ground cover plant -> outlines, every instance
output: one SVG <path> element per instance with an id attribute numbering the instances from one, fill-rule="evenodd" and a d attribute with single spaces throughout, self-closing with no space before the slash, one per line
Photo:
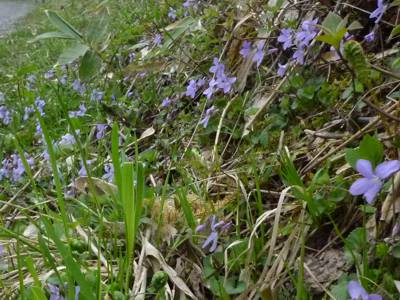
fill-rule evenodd
<path id="1" fill-rule="evenodd" d="M 41 4 L 12 32 L 0 40 L 0 299 L 385 299 L 400 299 L 400 186 L 399 133 L 400 111 L 399 1 L 286 1 L 120 0 L 51 1 Z"/>

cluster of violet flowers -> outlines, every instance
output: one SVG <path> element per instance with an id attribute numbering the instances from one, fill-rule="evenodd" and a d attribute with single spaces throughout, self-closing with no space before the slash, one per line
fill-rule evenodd
<path id="1" fill-rule="evenodd" d="M 209 247 L 209 252 L 215 252 L 217 248 L 219 235 L 228 231 L 228 229 L 232 226 L 232 222 L 226 222 L 222 220 L 222 221 L 217 222 L 216 216 L 212 215 L 206 222 L 200 225 L 196 228 L 196 232 L 202 232 L 206 231 L 207 228 L 209 228 L 209 235 L 202 245 L 203 250 L 204 249 Z"/>
<path id="2" fill-rule="evenodd" d="M 356 169 L 364 178 L 357 179 L 350 187 L 349 191 L 353 196 L 363 195 L 368 204 L 372 203 L 383 186 L 383 182 L 394 174 L 400 171 L 400 160 L 392 160 L 383 162 L 377 165 L 374 171 L 370 160 L 360 159 L 356 163 Z"/>
<path id="3" fill-rule="evenodd" d="M 252 62 L 256 62 L 257 69 L 261 64 L 264 58 L 264 51 L 265 41 L 261 41 L 257 43 L 257 44 L 254 48 L 252 44 L 252 43 L 248 41 L 244 41 L 241 49 L 239 53 L 240 53 L 243 58 L 245 58 L 249 57 L 253 50 L 253 47 L 255 50 L 255 52 L 252 58 Z M 268 50 L 267 51 L 267 55 L 273 54 L 274 53 L 278 51 L 278 49 L 276 48 L 272 48 Z"/>
<path id="4" fill-rule="evenodd" d="M 290 28 L 286 28 L 282 29 L 278 38 L 278 42 L 282 44 L 283 50 L 295 49 L 289 62 L 285 64 L 279 64 L 278 75 L 282 77 L 284 76 L 288 68 L 289 64 L 295 62 L 301 65 L 305 64 L 305 54 L 307 49 L 310 45 L 311 41 L 316 37 L 318 33 L 318 29 L 316 25 L 318 24 L 318 18 L 313 20 L 309 20 L 303 21 L 299 29 L 300 30 L 295 31 Z"/>
<path id="5" fill-rule="evenodd" d="M 19 155 L 15 153 L 15 154 L 10 155 L 8 158 L 4 158 L 1 163 L 0 174 L 0 181 L 1 181 L 7 178 L 13 182 L 17 182 L 21 180 L 25 172 L 25 168 L 23 164 L 23 162 Z M 32 167 L 34 164 L 34 160 L 26 155 L 25 155 L 29 166 Z"/>

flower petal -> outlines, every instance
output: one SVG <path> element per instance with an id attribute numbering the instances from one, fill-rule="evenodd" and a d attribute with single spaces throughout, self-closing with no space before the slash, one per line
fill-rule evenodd
<path id="1" fill-rule="evenodd" d="M 206 240 L 203 244 L 202 246 L 203 250 L 205 248 L 212 243 L 213 243 L 213 246 L 215 242 L 214 242 L 218 237 L 218 233 L 215 231 L 213 231 Z"/>
<path id="2" fill-rule="evenodd" d="M 217 245 L 218 240 L 218 236 L 217 234 L 214 240 L 213 238 L 213 242 L 209 250 L 211 252 L 215 252 L 216 249 L 218 244 Z"/>
<path id="3" fill-rule="evenodd" d="M 400 161 L 398 160 L 393 160 L 389 161 L 386 161 L 382 163 L 377 166 L 375 172 L 377 176 L 381 179 L 385 179 L 389 177 L 400 170 Z"/>
<path id="4" fill-rule="evenodd" d="M 381 300 L 383 299 L 381 295 L 377 294 L 370 294 L 368 298 L 368 300 Z"/>
<path id="5" fill-rule="evenodd" d="M 352 300 L 353 299 L 366 299 L 368 298 L 368 294 L 364 288 L 356 281 L 353 280 L 349 282 L 347 288 L 348 286 L 348 292 Z"/>
<path id="6" fill-rule="evenodd" d="M 362 175 L 367 178 L 373 178 L 374 176 L 374 174 L 372 168 L 371 162 L 367 160 L 361 159 L 359 159 L 356 164 L 356 170 Z"/>
<path id="7" fill-rule="evenodd" d="M 379 180 L 372 180 L 374 181 L 370 181 L 370 185 L 368 189 L 364 194 L 364 196 L 368 204 L 371 204 L 374 200 L 376 196 L 381 189 L 383 183 Z"/>
<path id="8" fill-rule="evenodd" d="M 360 178 L 353 183 L 350 188 L 349 191 L 353 196 L 361 195 L 367 192 L 370 186 L 370 181 L 372 180 L 365 178 Z"/>

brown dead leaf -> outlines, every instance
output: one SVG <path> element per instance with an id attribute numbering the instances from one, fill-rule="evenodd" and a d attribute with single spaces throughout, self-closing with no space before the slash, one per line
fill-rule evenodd
<path id="1" fill-rule="evenodd" d="M 395 213 L 399 213 L 400 211 L 400 173 L 397 173 L 394 177 L 393 181 L 393 185 L 383 203 L 381 210 L 381 221 L 386 221 L 384 222 L 388 223 L 392 220 L 393 216 L 393 212 Z"/>

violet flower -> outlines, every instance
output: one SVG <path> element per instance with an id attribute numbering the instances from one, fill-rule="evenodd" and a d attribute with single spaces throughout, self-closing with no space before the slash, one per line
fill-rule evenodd
<path id="1" fill-rule="evenodd" d="M 283 49 L 285 50 L 289 48 L 293 45 L 293 30 L 289 28 L 287 29 L 282 29 L 280 34 L 278 37 L 278 42 L 282 43 L 283 45 Z"/>
<path id="2" fill-rule="evenodd" d="M 174 8 L 170 7 L 168 12 L 168 16 L 171 20 L 175 21 L 173 20 L 176 20 L 177 16 L 176 15 L 176 10 Z"/>
<path id="3" fill-rule="evenodd" d="M 106 124 L 97 124 L 96 127 L 96 139 L 102 139 L 104 137 L 106 129 L 107 129 L 108 125 Z"/>
<path id="4" fill-rule="evenodd" d="M 84 84 L 83 84 L 78 80 L 77 79 L 73 82 L 72 86 L 73 90 L 77 92 L 81 95 L 82 95 L 86 92 L 86 88 Z"/>
<path id="5" fill-rule="evenodd" d="M 375 32 L 374 30 L 372 31 L 368 34 L 364 36 L 364 40 L 368 43 L 370 43 L 374 41 L 375 39 Z"/>
<path id="6" fill-rule="evenodd" d="M 220 234 L 227 231 L 232 224 L 231 222 L 219 221 L 218 223 L 215 215 L 212 215 L 205 223 L 201 224 L 196 228 L 196 232 L 201 232 L 205 231 L 208 226 L 210 230 L 211 231 L 209 235 L 202 245 L 203 250 L 204 249 L 208 247 L 209 247 L 209 252 L 213 252 L 217 249 L 218 243 L 219 234 Z"/>
<path id="7" fill-rule="evenodd" d="M 131 63 L 135 60 L 136 56 L 136 55 L 133 51 L 132 53 L 129 53 L 128 57 L 129 59 L 129 63 Z"/>
<path id="8" fill-rule="evenodd" d="M 158 34 L 158 33 L 154 36 L 153 43 L 158 46 L 161 45 L 162 39 L 162 38 L 161 34 Z"/>
<path id="9" fill-rule="evenodd" d="M 68 80 L 68 76 L 66 75 L 61 76 L 63 77 L 58 78 L 58 82 L 63 85 L 66 85 Z"/>
<path id="10" fill-rule="evenodd" d="M 305 61 L 305 56 L 304 49 L 302 48 L 298 48 L 293 54 L 292 58 L 298 63 L 298 64 L 303 65 Z"/>
<path id="11" fill-rule="evenodd" d="M 104 96 L 104 93 L 105 92 L 101 91 L 94 89 L 91 94 L 90 100 L 92 101 L 96 101 L 98 102 L 102 100 Z"/>
<path id="12" fill-rule="evenodd" d="M 225 76 L 217 78 L 216 83 L 218 88 L 223 90 L 223 91 L 225 94 L 229 92 L 230 91 L 232 86 L 236 81 L 236 77 L 230 77 Z M 257 65 L 258 67 L 258 62 Z"/>
<path id="13" fill-rule="evenodd" d="M 383 16 L 387 7 L 388 6 L 383 4 L 383 0 L 377 0 L 377 8 L 372 12 L 370 14 L 369 18 L 371 19 L 375 19 L 375 24 L 379 23 Z"/>
<path id="14" fill-rule="evenodd" d="M 243 58 L 247 58 L 249 55 L 251 51 L 251 46 L 252 46 L 251 42 L 248 41 L 244 41 L 241 49 L 239 53 L 240 53 Z"/>
<path id="15" fill-rule="evenodd" d="M 371 162 L 363 159 L 359 159 L 356 164 L 356 169 L 364 178 L 357 179 L 350 187 L 349 191 L 353 196 L 363 195 L 366 200 L 368 204 L 371 204 L 381 189 L 383 184 L 383 181 L 391 176 L 400 170 L 400 161 L 396 160 L 386 161 L 379 164 L 373 171 Z"/>
<path id="16" fill-rule="evenodd" d="M 64 149 L 72 149 L 73 147 L 76 143 L 75 137 L 72 134 L 68 133 L 64 135 L 63 135 L 57 145 L 61 148 Z"/>
<path id="17" fill-rule="evenodd" d="M 47 80 L 50 80 L 54 78 L 55 76 L 55 72 L 54 70 L 50 70 L 48 71 L 44 74 L 44 78 Z"/>
<path id="18" fill-rule="evenodd" d="M 50 293 L 50 297 L 49 300 L 65 300 L 65 298 L 60 294 L 60 290 L 58 286 L 52 284 L 48 284 L 48 289 Z"/>
<path id="19" fill-rule="evenodd" d="M 164 99 L 163 100 L 161 104 L 161 107 L 165 108 L 169 106 L 172 102 L 172 100 L 168 97 L 167 97 Z"/>
<path id="20" fill-rule="evenodd" d="M 87 110 L 87 109 L 84 103 L 81 103 L 79 107 L 79 110 L 75 111 L 73 111 L 69 112 L 69 117 L 72 118 L 83 117 L 85 114 Z"/>
<path id="21" fill-rule="evenodd" d="M 34 108 L 32 107 L 25 107 L 24 112 L 23 120 L 26 121 L 27 121 L 32 113 L 34 113 Z"/>
<path id="22" fill-rule="evenodd" d="M 277 73 L 279 75 L 277 76 L 284 77 L 287 71 L 288 67 L 288 63 L 284 64 L 282 64 L 278 63 L 278 69 Z"/>
<path id="23" fill-rule="evenodd" d="M 190 97 L 194 99 L 196 96 L 197 89 L 197 85 L 196 80 L 190 80 L 189 85 L 188 83 L 187 89 L 185 93 L 185 97 L 186 96 Z"/>
<path id="24" fill-rule="evenodd" d="M 351 297 L 350 300 L 382 300 L 382 296 L 378 294 L 368 294 L 368 292 L 363 288 L 359 282 L 353 280 L 349 282 L 347 287 L 349 296 Z"/>
<path id="25" fill-rule="evenodd" d="M 253 62 L 256 62 L 257 68 L 259 67 L 263 60 L 264 56 L 263 48 L 265 43 L 265 41 L 261 41 L 263 42 L 259 42 L 257 46 L 257 50 L 252 59 Z"/>
<path id="26" fill-rule="evenodd" d="M 114 168 L 113 164 L 106 164 L 104 167 L 105 174 L 101 178 L 111 183 L 112 181 L 113 183 L 114 175 Z"/>
<path id="27" fill-rule="evenodd" d="M 209 71 L 214 74 L 218 77 L 219 77 L 224 74 L 225 70 L 225 66 L 224 64 L 219 62 L 218 58 L 214 58 L 213 61 L 213 65 L 214 66 L 210 67 Z"/>
<path id="28" fill-rule="evenodd" d="M 78 173 L 79 176 L 82 177 L 86 177 L 87 175 L 87 171 L 84 164 L 82 163 L 81 162 L 81 167 Z M 89 168 L 89 167 L 92 162 L 92 160 L 87 160 L 86 163 L 87 167 Z"/>
<path id="29" fill-rule="evenodd" d="M 44 110 L 43 110 L 46 103 L 44 100 L 39 97 L 37 97 L 34 102 L 35 105 L 41 116 L 44 116 L 45 115 Z"/>
<path id="30" fill-rule="evenodd" d="M 6 106 L 0 106 L 0 119 L 4 125 L 9 125 L 11 122 L 11 113 L 7 108 Z"/>
<path id="31" fill-rule="evenodd" d="M 206 110 L 204 118 L 200 121 L 200 125 L 201 123 L 205 129 L 208 125 L 208 123 L 211 117 L 215 112 L 216 110 L 214 106 L 212 106 Z"/>

